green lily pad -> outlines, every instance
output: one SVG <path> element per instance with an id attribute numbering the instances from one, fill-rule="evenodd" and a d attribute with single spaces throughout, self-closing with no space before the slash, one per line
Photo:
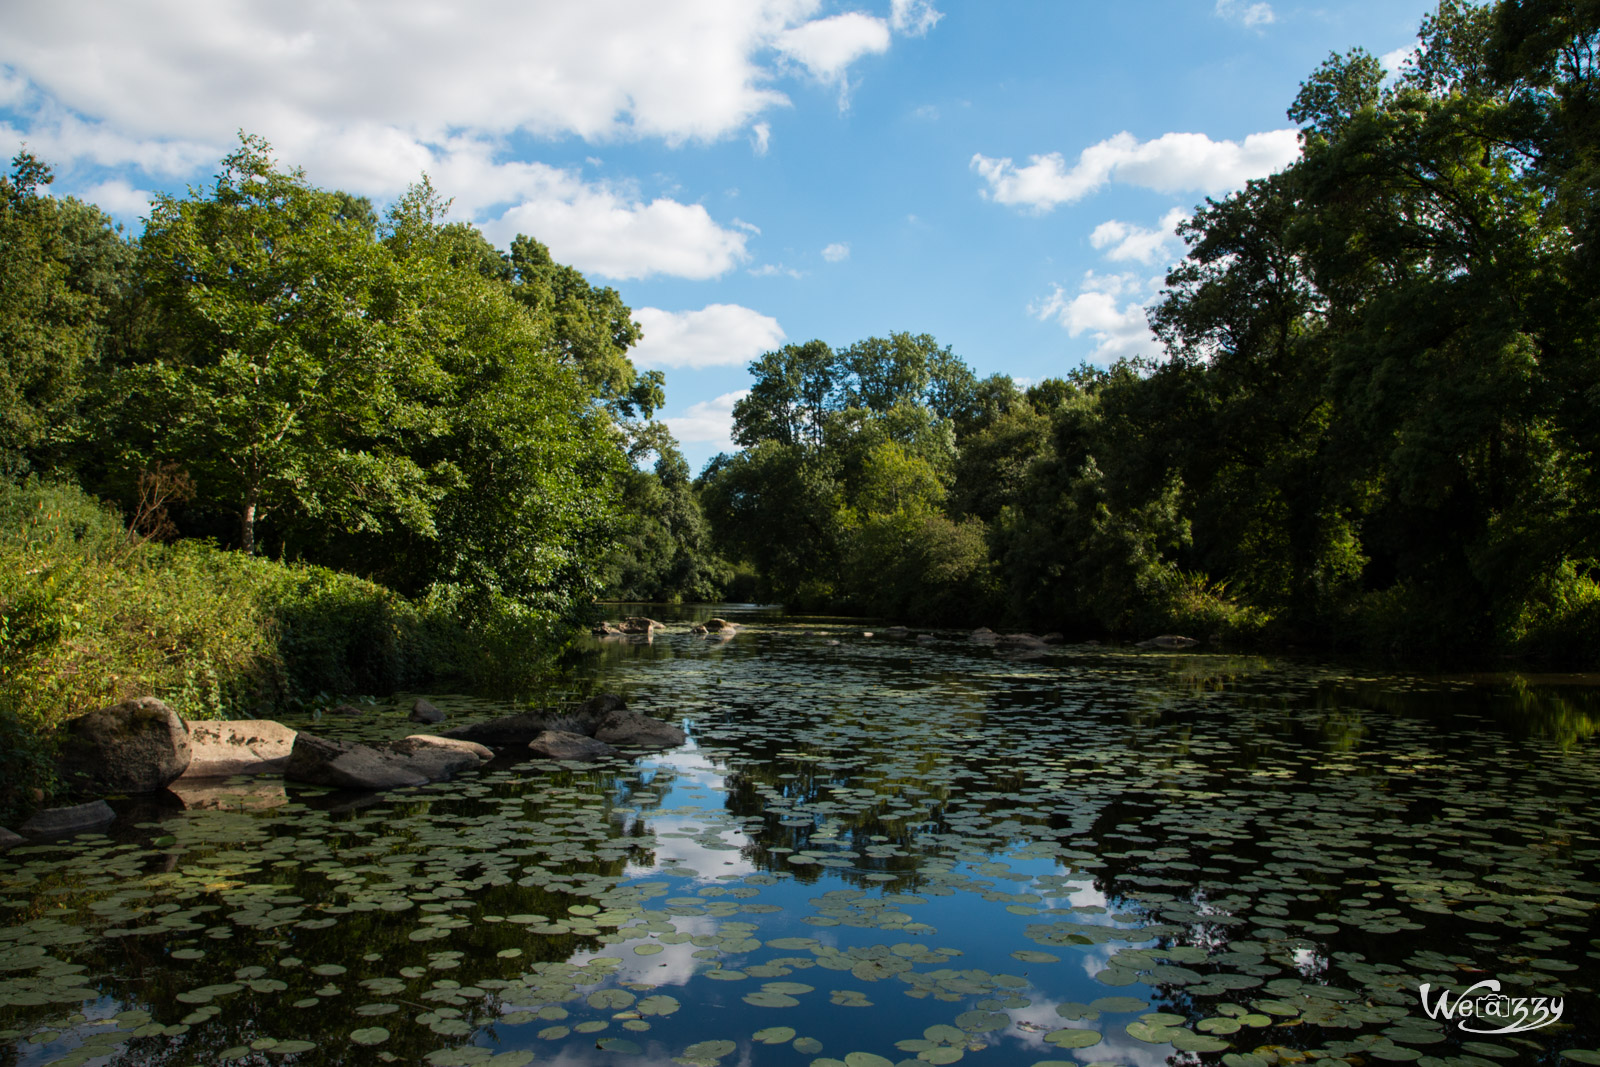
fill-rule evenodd
<path id="1" fill-rule="evenodd" d="M 390 1038 L 390 1031 L 383 1027 L 370 1027 L 351 1031 L 350 1040 L 357 1045 L 370 1046 L 381 1044 Z"/>
<path id="2" fill-rule="evenodd" d="M 788 1043 L 796 1037 L 796 1031 L 789 1027 L 768 1027 L 753 1033 L 753 1040 L 763 1044 L 781 1044 Z"/>
<path id="3" fill-rule="evenodd" d="M 1099 1031 L 1076 1028 L 1064 1028 L 1047 1033 L 1043 1039 L 1047 1043 L 1063 1049 L 1086 1048 L 1101 1043 L 1103 1036 Z"/>

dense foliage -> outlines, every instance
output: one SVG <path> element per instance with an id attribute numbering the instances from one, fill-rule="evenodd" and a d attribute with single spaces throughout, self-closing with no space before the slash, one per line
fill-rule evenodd
<path id="1" fill-rule="evenodd" d="M 1595 144 L 1600 144 L 1600 12 L 1554 0 L 1475 6 L 1447 0 L 1422 25 L 1420 51 L 1393 80 L 1363 51 L 1333 56 L 1305 82 L 1289 113 L 1302 127 L 1301 157 L 1285 171 L 1200 207 L 1180 231 L 1190 247 L 1152 316 L 1165 358 L 1082 371 L 1020 391 L 1002 377 L 980 382 L 928 338 L 873 339 L 836 353 L 820 342 L 788 347 L 751 364 L 757 383 L 736 411 L 739 454 L 717 458 L 702 477 L 710 512 L 729 551 L 756 564 L 773 596 L 937 621 L 1011 622 L 1090 635 L 1186 631 L 1428 654 L 1502 650 L 1591 663 L 1600 647 L 1600 373 Z"/>

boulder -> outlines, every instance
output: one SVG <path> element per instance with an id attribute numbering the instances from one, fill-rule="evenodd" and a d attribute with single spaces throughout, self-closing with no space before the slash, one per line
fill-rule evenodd
<path id="1" fill-rule="evenodd" d="M 896 626 L 885 629 L 884 633 L 888 636 L 902 638 L 910 636 L 911 632 L 907 627 L 901 626 Z"/>
<path id="2" fill-rule="evenodd" d="M 571 713 L 577 717 L 599 719 L 612 712 L 626 709 L 626 702 L 619 694 L 603 693 L 588 698 L 582 702 Z"/>
<path id="3" fill-rule="evenodd" d="M 410 721 L 428 724 L 434 724 L 444 721 L 446 714 L 426 699 L 418 698 L 414 703 L 411 711 L 408 717 Z"/>
<path id="4" fill-rule="evenodd" d="M 18 828 L 27 837 L 54 837 L 102 827 L 116 819 L 116 813 L 103 800 L 72 806 L 47 809 L 36 812 Z"/>
<path id="5" fill-rule="evenodd" d="M 233 721 L 200 721 L 187 723 L 191 760 L 182 776 L 182 780 L 228 777 L 237 774 L 281 773 L 291 754 L 297 731 L 271 720 L 237 720 Z"/>
<path id="6" fill-rule="evenodd" d="M 1059 632 L 1051 632 L 1044 635 L 1039 640 L 1046 644 L 1062 644 L 1065 640 L 1064 635 Z"/>
<path id="7" fill-rule="evenodd" d="M 537 712 L 529 712 L 499 718 L 483 722 L 458 726 L 445 731 L 442 736 L 446 738 L 468 741 L 490 746 L 523 746 L 551 726 L 550 716 Z"/>
<path id="8" fill-rule="evenodd" d="M 691 628 L 691 632 L 696 635 L 704 635 L 709 632 L 704 624 L 697 624 Z"/>
<path id="9" fill-rule="evenodd" d="M 674 747 L 686 742 L 686 734 L 677 726 L 639 713 L 625 710 L 617 710 L 606 715 L 599 723 L 593 735 L 595 739 L 609 744 L 643 747 Z"/>
<path id="10" fill-rule="evenodd" d="M 528 749 L 533 755 L 550 759 L 588 761 L 616 755 L 617 751 L 613 746 L 583 734 L 559 730 L 546 730 L 528 744 Z"/>
<path id="11" fill-rule="evenodd" d="M 1009 634 L 999 635 L 997 639 L 998 643 L 1010 646 L 1033 648 L 1043 647 L 1045 643 L 1042 639 L 1034 635 L 1025 633 L 1013 633 Z"/>
<path id="12" fill-rule="evenodd" d="M 936 638 L 930 634 L 923 633 L 921 634 L 917 634 L 915 640 L 921 644 L 930 644 L 935 642 Z"/>
<path id="13" fill-rule="evenodd" d="M 25 838 L 5 828 L 0 827 L 0 854 L 18 845 L 25 843 Z"/>
<path id="14" fill-rule="evenodd" d="M 631 635 L 647 635 L 656 630 L 666 630 L 665 624 L 645 617 L 626 617 L 619 628 L 620 633 Z"/>
<path id="15" fill-rule="evenodd" d="M 707 632 L 714 633 L 732 632 L 737 630 L 737 625 L 721 618 L 714 617 L 707 620 L 703 625 Z"/>
<path id="16" fill-rule="evenodd" d="M 343 703 L 330 708 L 328 714 L 349 717 L 360 716 L 366 714 L 366 710 L 360 706 L 347 703 Z"/>
<path id="17" fill-rule="evenodd" d="M 1154 637 L 1138 643 L 1135 647 L 1142 648 L 1171 649 L 1179 649 L 1192 647 L 1201 643 L 1197 640 L 1186 636 L 1169 634 Z"/>
<path id="18" fill-rule="evenodd" d="M 144 696 L 67 720 L 59 762 L 61 777 L 72 789 L 89 792 L 134 793 L 157 793 L 184 773 L 192 759 L 187 726 L 167 704 L 154 698 Z"/>
<path id="19" fill-rule="evenodd" d="M 602 622 L 595 625 L 591 630 L 592 636 L 601 637 L 616 635 L 622 633 L 621 630 L 607 622 Z"/>
<path id="20" fill-rule="evenodd" d="M 422 785 L 480 765 L 492 757 L 493 753 L 482 745 L 462 740 L 425 735 L 414 735 L 379 747 L 301 734 L 297 737 L 284 776 L 292 780 L 337 788 L 375 790 Z"/>

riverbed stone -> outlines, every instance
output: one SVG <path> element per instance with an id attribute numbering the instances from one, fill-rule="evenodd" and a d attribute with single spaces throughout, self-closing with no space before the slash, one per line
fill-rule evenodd
<path id="1" fill-rule="evenodd" d="M 580 733 L 552 729 L 543 732 L 529 743 L 528 748 L 532 755 L 544 758 L 562 760 L 589 761 L 616 755 L 618 750 L 611 745 Z"/>
<path id="2" fill-rule="evenodd" d="M 408 718 L 412 721 L 427 724 L 435 724 L 443 721 L 446 717 L 445 713 L 426 699 L 418 698 L 414 703 Z"/>
<path id="3" fill-rule="evenodd" d="M 105 707 L 66 721 L 58 764 L 62 780 L 76 791 L 92 793 L 157 793 L 184 773 L 192 759 L 187 727 L 169 705 L 152 697 L 141 697 Z"/>
<path id="4" fill-rule="evenodd" d="M 529 712 L 509 716 L 505 716 L 483 722 L 462 725 L 444 731 L 441 736 L 448 738 L 473 742 L 484 745 L 506 747 L 524 746 L 551 725 L 551 717 L 539 712 Z"/>
<path id="5" fill-rule="evenodd" d="M 494 752 L 484 745 L 470 741 L 431 735 L 411 735 L 378 748 L 389 758 L 403 760 L 407 766 L 434 781 L 448 777 L 463 770 L 473 769 L 493 758 Z"/>
<path id="6" fill-rule="evenodd" d="M 635 616 L 625 618 L 618 629 L 620 633 L 630 635 L 647 635 L 656 630 L 666 630 L 665 624 L 647 617 Z"/>
<path id="7" fill-rule="evenodd" d="M 23 835 L 34 838 L 49 838 L 98 828 L 113 822 L 117 816 L 115 812 L 103 799 L 82 804 L 46 809 L 36 812 L 18 828 Z"/>
<path id="8" fill-rule="evenodd" d="M 707 632 L 714 633 L 731 632 L 737 630 L 737 625 L 719 617 L 713 617 L 705 621 L 704 626 Z"/>
<path id="9" fill-rule="evenodd" d="M 239 781 L 229 781 L 221 779 L 193 779 L 186 776 L 169 786 L 169 791 L 179 799 L 185 809 L 190 811 L 209 810 L 243 811 L 272 809 L 289 803 L 290 799 L 281 779 L 260 777 Z"/>
<path id="10" fill-rule="evenodd" d="M 0 827 L 0 852 L 4 852 L 12 848 L 25 843 L 26 839 L 20 835 L 4 827 Z"/>
<path id="11" fill-rule="evenodd" d="M 599 723 L 593 735 L 595 739 L 613 745 L 657 748 L 678 746 L 686 742 L 686 734 L 677 726 L 652 717 L 628 710 L 617 710 L 606 715 Z"/>
<path id="12" fill-rule="evenodd" d="M 1178 649 L 1191 647 L 1201 644 L 1197 639 L 1181 635 L 1166 634 L 1157 636 L 1137 643 L 1137 648 Z"/>
<path id="13" fill-rule="evenodd" d="M 320 737 L 301 732 L 295 740 L 290 758 L 284 770 L 284 778 L 309 784 L 348 789 L 377 790 L 424 785 L 429 781 L 427 777 L 373 747 L 354 742 Z"/>
<path id="14" fill-rule="evenodd" d="M 239 774 L 281 774 L 292 752 L 297 731 L 273 720 L 233 720 L 229 721 L 194 721 L 188 723 L 191 760 L 180 780 L 221 778 Z"/>

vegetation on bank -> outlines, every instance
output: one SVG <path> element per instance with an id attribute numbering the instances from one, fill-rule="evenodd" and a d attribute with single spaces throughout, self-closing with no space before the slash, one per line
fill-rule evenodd
<path id="1" fill-rule="evenodd" d="M 995 621 L 1085 636 L 1144 636 L 1170 630 L 1249 641 L 1457 658 L 1499 652 L 1588 667 L 1600 656 L 1600 332 L 1600 214 L 1592 146 L 1600 142 L 1600 25 L 1590 12 L 1543 0 L 1477 6 L 1446 0 L 1422 24 L 1420 49 L 1395 79 L 1362 50 L 1332 57 L 1306 81 L 1288 113 L 1302 127 L 1300 159 L 1280 173 L 1200 206 L 1180 231 L 1190 247 L 1150 317 L 1165 356 L 1080 371 L 1022 389 L 1003 375 L 981 380 L 929 337 L 898 334 L 833 350 L 819 341 L 786 347 L 751 364 L 756 384 L 735 411 L 738 452 L 711 463 L 700 484 L 722 547 L 756 566 L 771 597 L 937 623 Z"/>

